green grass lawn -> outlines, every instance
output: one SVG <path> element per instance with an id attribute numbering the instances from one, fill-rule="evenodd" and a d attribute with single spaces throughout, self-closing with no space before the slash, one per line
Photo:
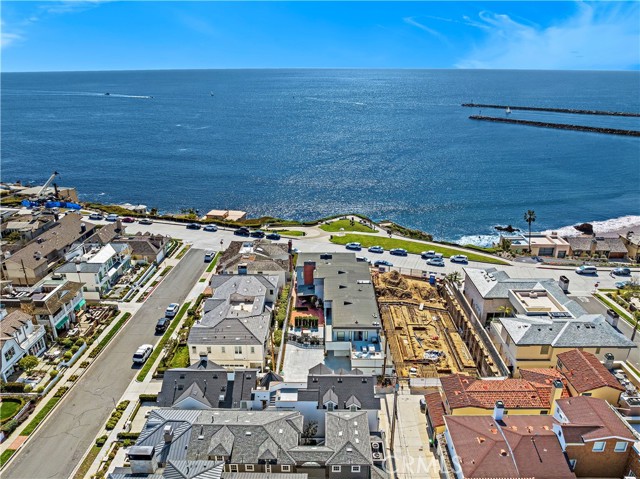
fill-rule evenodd
<path id="1" fill-rule="evenodd" d="M 182 259 L 183 256 L 188 252 L 191 247 L 191 245 L 187 245 L 177 254 L 176 259 Z"/>
<path id="2" fill-rule="evenodd" d="M 209 273 L 213 271 L 218 261 L 220 254 L 220 252 L 217 252 L 215 256 L 209 265 L 206 270 L 207 273 Z"/>
<path id="3" fill-rule="evenodd" d="M 26 427 L 22 432 L 21 435 L 26 436 L 30 435 L 42 421 L 46 416 L 55 406 L 62 398 L 54 396 L 47 402 L 45 406 L 41 409 L 30 423 Z"/>
<path id="4" fill-rule="evenodd" d="M 184 303 L 176 317 L 171 321 L 170 325 L 167 329 L 158 343 L 155 347 L 151 355 L 145 363 L 137 376 L 137 381 L 142 382 L 151 369 L 154 363 L 162 352 L 165 345 L 180 322 L 182 318 L 189 308 L 190 302 Z"/>
<path id="5" fill-rule="evenodd" d="M 306 235 L 307 234 L 303 231 L 293 230 L 268 230 L 271 231 L 276 232 L 280 234 L 280 235 L 287 236 L 301 237 Z"/>
<path id="6" fill-rule="evenodd" d="M 170 363 L 169 368 L 184 368 L 188 367 L 190 363 L 188 345 L 177 347 L 174 355 Z"/>
<path id="7" fill-rule="evenodd" d="M 496 264 L 509 264 L 500 259 L 475 254 L 464 250 L 434 245 L 430 245 L 409 241 L 384 237 L 380 236 L 378 237 L 354 234 L 347 234 L 341 237 L 335 236 L 331 239 L 331 243 L 340 244 L 346 244 L 352 242 L 358 242 L 365 248 L 376 245 L 382 246 L 386 250 L 397 248 L 404 248 L 410 253 L 419 254 L 423 251 L 430 250 L 440 253 L 447 257 L 457 254 L 463 254 L 467 256 L 470 261 L 475 261 Z"/>
<path id="8" fill-rule="evenodd" d="M 346 231 L 362 232 L 371 233 L 377 233 L 377 231 L 370 228 L 360 223 L 356 219 L 352 226 L 350 220 L 337 220 L 328 224 L 324 224 L 320 226 L 321 229 L 328 232 L 340 232 L 342 227 Z"/>
<path id="9" fill-rule="evenodd" d="M 16 414 L 22 405 L 20 401 L 5 400 L 0 403 L 0 420 L 4 420 L 9 418 Z"/>
<path id="10" fill-rule="evenodd" d="M 604 304 L 618 313 L 618 315 L 624 319 L 632 325 L 636 325 L 636 321 L 632 314 L 631 314 L 619 305 L 614 301 L 603 294 L 598 293 L 597 296 Z"/>
<path id="11" fill-rule="evenodd" d="M 4 451 L 3 451 L 1 455 L 0 456 L 0 467 L 4 466 L 4 465 L 11 457 L 16 451 L 15 449 L 8 449 Z"/>

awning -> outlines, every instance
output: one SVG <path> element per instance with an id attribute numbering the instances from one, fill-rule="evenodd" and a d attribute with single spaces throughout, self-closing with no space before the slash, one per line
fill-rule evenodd
<path id="1" fill-rule="evenodd" d="M 67 315 L 66 315 L 58 321 L 57 322 L 55 325 L 55 328 L 58 329 L 62 328 L 67 321 L 69 320 L 69 316 Z"/>
<path id="2" fill-rule="evenodd" d="M 77 311 L 83 307 L 86 303 L 86 301 L 84 298 L 74 307 L 75 311 Z"/>

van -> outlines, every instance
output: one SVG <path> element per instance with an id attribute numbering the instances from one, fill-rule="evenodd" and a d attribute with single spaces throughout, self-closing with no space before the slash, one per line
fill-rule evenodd
<path id="1" fill-rule="evenodd" d="M 205 252 L 204 261 L 207 262 L 211 262 L 215 256 L 215 252 L 211 250 L 206 250 Z"/>
<path id="2" fill-rule="evenodd" d="M 583 265 L 575 269 L 576 273 L 584 275 L 593 275 L 597 274 L 597 268 L 594 266 L 587 265 Z"/>

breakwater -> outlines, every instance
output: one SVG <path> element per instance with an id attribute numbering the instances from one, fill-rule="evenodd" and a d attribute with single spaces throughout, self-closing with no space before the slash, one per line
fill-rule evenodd
<path id="1" fill-rule="evenodd" d="M 478 115 L 472 115 L 468 118 L 475 120 L 488 121 L 515 124 L 519 124 L 531 126 L 568 130 L 600 133 L 613 135 L 634 136 L 640 137 L 640 131 L 608 128 L 587 126 L 567 124 L 552 123 L 535 121 L 493 117 Z"/>
<path id="2" fill-rule="evenodd" d="M 536 107 L 521 106 L 501 105 L 469 103 L 468 103 L 464 103 L 460 106 L 466 107 L 479 108 L 490 108 L 507 110 L 508 107 L 511 110 L 536 111 L 561 113 L 578 114 L 625 117 L 640 117 L 640 113 L 591 110 L 574 109 L 556 108 Z"/>

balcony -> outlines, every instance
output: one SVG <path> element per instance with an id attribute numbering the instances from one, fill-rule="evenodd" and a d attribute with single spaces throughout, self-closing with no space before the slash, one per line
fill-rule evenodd
<path id="1" fill-rule="evenodd" d="M 352 347 L 351 358 L 354 359 L 368 359 L 377 360 L 384 359 L 384 355 L 381 350 L 380 344 L 367 341 L 356 341 L 351 343 Z"/>

